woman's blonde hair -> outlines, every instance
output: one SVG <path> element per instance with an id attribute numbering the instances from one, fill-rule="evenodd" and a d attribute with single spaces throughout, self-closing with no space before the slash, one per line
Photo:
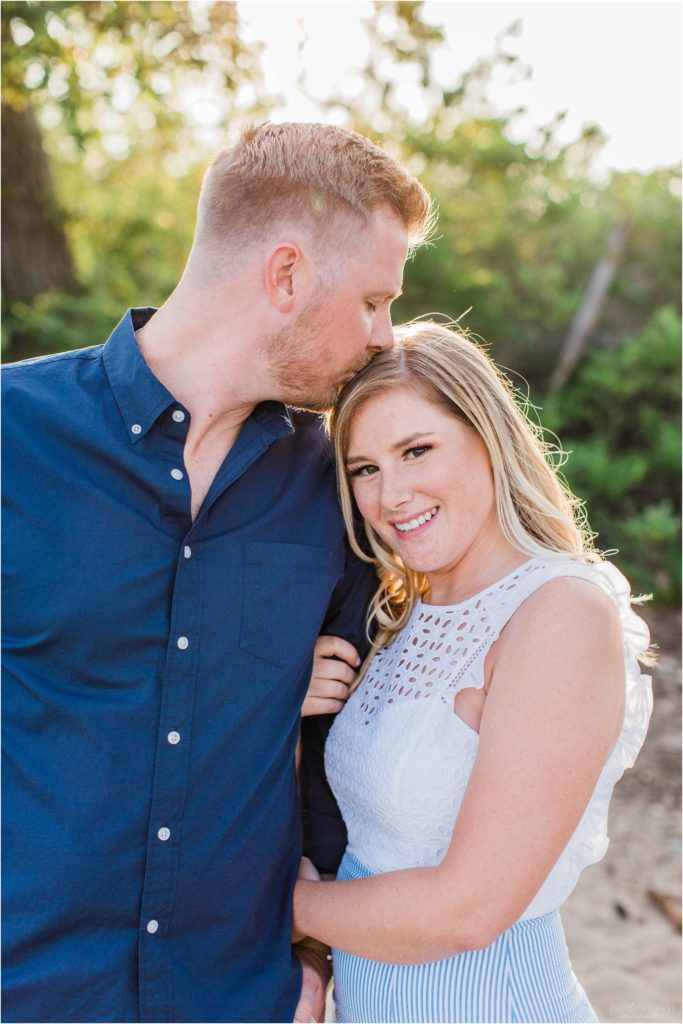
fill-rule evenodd
<path id="1" fill-rule="evenodd" d="M 334 439 L 342 509 L 352 548 L 361 559 L 374 563 L 381 581 L 368 614 L 368 629 L 376 623 L 373 651 L 387 643 L 405 625 L 419 596 L 428 589 L 425 575 L 407 567 L 366 521 L 365 530 L 371 554 L 363 550 L 353 525 L 357 515 L 345 465 L 351 422 L 361 406 L 375 395 L 391 387 L 408 386 L 468 424 L 484 442 L 491 462 L 497 515 L 504 536 L 513 547 L 530 556 L 559 554 L 587 562 L 600 560 L 580 502 L 567 487 L 557 472 L 564 453 L 544 440 L 542 429 L 530 420 L 526 408 L 517 400 L 514 388 L 482 348 L 467 337 L 465 333 L 432 321 L 419 321 L 395 328 L 395 347 L 380 354 L 342 390 L 337 406 L 329 415 L 329 426 Z"/>

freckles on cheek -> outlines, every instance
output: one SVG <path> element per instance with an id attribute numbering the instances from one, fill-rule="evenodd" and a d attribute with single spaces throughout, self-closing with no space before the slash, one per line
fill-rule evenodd
<path id="1" fill-rule="evenodd" d="M 362 497 L 359 493 L 359 489 L 354 478 L 349 478 L 349 488 L 360 513 L 364 516 Z"/>
<path id="2" fill-rule="evenodd" d="M 360 512 L 364 517 L 367 513 L 367 501 L 363 501 L 362 489 L 356 486 L 352 486 L 352 491 L 357 506 Z"/>
<path id="3" fill-rule="evenodd" d="M 375 518 L 374 509 L 375 502 L 373 501 L 368 489 L 352 483 L 351 488 L 356 504 L 361 515 L 372 523 Z"/>

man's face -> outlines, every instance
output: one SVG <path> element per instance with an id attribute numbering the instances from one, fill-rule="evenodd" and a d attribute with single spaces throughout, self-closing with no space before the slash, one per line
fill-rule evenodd
<path id="1" fill-rule="evenodd" d="M 401 219 L 388 206 L 376 210 L 358 248 L 339 269 L 335 283 L 328 287 L 320 286 L 307 306 L 292 325 L 283 330 L 268 346 L 268 357 L 278 385 L 278 398 L 291 405 L 324 410 L 334 404 L 340 386 L 347 382 L 379 352 L 394 345 L 390 311 L 391 302 L 401 293 L 403 269 L 408 251 L 408 233 Z"/>

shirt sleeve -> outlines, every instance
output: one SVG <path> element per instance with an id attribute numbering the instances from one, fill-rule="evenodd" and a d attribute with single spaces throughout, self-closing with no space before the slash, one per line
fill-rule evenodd
<path id="1" fill-rule="evenodd" d="M 324 749 L 327 736 L 335 715 L 306 716 L 302 721 L 302 748 L 300 768 L 300 779 L 304 840 L 304 852 L 322 873 L 336 873 L 346 846 L 347 832 L 336 801 L 327 781 L 324 765 Z M 361 560 L 348 548 L 345 573 L 334 591 L 322 629 L 322 634 L 339 636 L 354 645 L 363 659 L 369 647 L 365 626 L 367 609 L 379 582 L 373 566 Z"/>

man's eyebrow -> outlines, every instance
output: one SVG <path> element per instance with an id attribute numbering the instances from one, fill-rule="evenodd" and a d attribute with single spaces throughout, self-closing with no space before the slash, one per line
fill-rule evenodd
<path id="1" fill-rule="evenodd" d="M 392 444 L 391 450 L 399 450 L 408 446 L 418 439 L 434 436 L 434 432 L 416 432 Z M 353 463 L 360 462 L 369 462 L 373 461 L 369 457 L 361 455 L 349 455 L 345 461 L 347 466 Z"/>

